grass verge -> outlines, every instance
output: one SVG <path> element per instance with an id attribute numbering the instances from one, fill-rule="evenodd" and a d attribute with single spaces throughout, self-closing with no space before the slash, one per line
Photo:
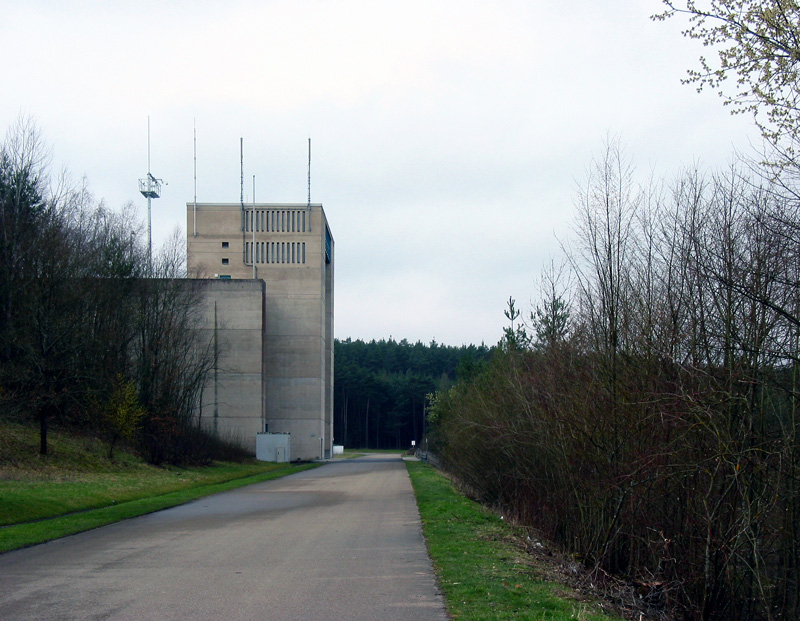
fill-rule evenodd
<path id="1" fill-rule="evenodd" d="M 360 452 L 353 450 L 346 450 L 342 453 L 334 456 L 335 458 L 340 459 L 352 459 L 364 456 L 367 452 Z"/>
<path id="2" fill-rule="evenodd" d="M 361 449 L 347 449 L 341 454 L 334 456 L 335 458 L 346 459 L 351 459 L 366 456 L 364 455 L 373 454 L 402 455 L 407 451 L 401 449 Z"/>
<path id="3" fill-rule="evenodd" d="M 30 425 L 0 419 L 0 552 L 21 548 L 180 504 L 212 494 L 294 473 L 315 466 L 268 463 L 252 460 L 242 463 L 219 462 L 209 466 L 188 468 L 156 467 L 147 464 L 137 456 L 120 448 L 113 461 L 108 459 L 106 445 L 95 437 L 78 435 L 54 428 L 50 432 L 48 456 L 39 455 L 38 430 Z"/>
<path id="4" fill-rule="evenodd" d="M 544 579 L 531 558 L 515 543 L 515 530 L 490 511 L 455 491 L 447 479 L 423 462 L 406 461 L 414 490 L 428 547 L 449 612 L 453 617 L 473 620 L 536 619 L 600 621 L 612 618 L 603 613 L 598 603 L 577 600 L 568 587 Z"/>
<path id="5" fill-rule="evenodd" d="M 102 475 L 94 474 L 93 480 L 49 482 L 29 490 L 29 503 L 38 507 L 36 513 L 41 516 L 33 521 L 10 523 L 0 528 L 0 552 L 5 552 L 77 533 L 185 503 L 199 498 L 259 482 L 273 479 L 316 467 L 321 464 L 224 464 L 203 468 L 181 469 L 177 483 L 171 482 L 168 487 L 178 488 L 166 493 L 162 472 L 149 477 L 143 474 L 122 476 L 136 482 L 130 490 L 120 485 L 102 501 L 96 495 L 88 506 L 65 514 L 64 510 L 52 510 L 49 515 L 42 516 L 42 505 L 41 497 L 53 489 L 53 484 L 60 488 L 59 495 L 69 499 L 79 497 L 82 489 L 94 488 L 96 494 L 109 485 Z M 0 483 L 0 502 L 5 500 L 3 487 L 7 480 Z M 22 509 L 18 515 L 30 516 L 32 512 Z M 137 497 L 119 502 L 116 498 L 125 498 L 132 494 Z M 175 471 L 165 471 L 174 478 Z"/>
<path id="6" fill-rule="evenodd" d="M 70 470 L 46 473 L 31 471 L 4 472 L 0 480 L 0 526 L 30 522 L 155 496 L 160 496 L 190 488 L 203 487 L 262 474 L 286 467 L 286 464 L 253 462 L 247 463 L 217 463 L 211 466 L 192 468 L 163 468 L 150 466 L 142 463 L 131 466 L 121 466 L 115 470 L 102 471 Z"/>

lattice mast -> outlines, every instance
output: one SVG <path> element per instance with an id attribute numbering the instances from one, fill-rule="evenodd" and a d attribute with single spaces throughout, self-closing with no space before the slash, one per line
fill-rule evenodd
<path id="1" fill-rule="evenodd" d="M 151 203 L 152 199 L 160 197 L 162 180 L 153 176 L 150 171 L 150 119 L 148 115 L 148 120 L 147 137 L 148 135 L 147 148 L 148 171 L 146 177 L 139 179 L 139 190 L 142 195 L 147 198 L 148 222 L 148 267 L 149 275 L 152 275 L 152 230 Z"/>

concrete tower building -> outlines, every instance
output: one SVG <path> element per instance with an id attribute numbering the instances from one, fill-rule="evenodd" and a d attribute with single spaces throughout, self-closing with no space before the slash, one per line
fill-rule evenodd
<path id="1" fill-rule="evenodd" d="M 205 313 L 204 327 L 212 331 L 221 355 L 203 395 L 202 417 L 223 434 L 239 437 L 248 448 L 254 449 L 257 433 L 291 434 L 290 459 L 308 459 L 331 456 L 333 439 L 333 325 L 334 242 L 321 204 L 229 204 L 187 203 L 187 266 L 189 278 L 213 280 L 200 286 Z"/>

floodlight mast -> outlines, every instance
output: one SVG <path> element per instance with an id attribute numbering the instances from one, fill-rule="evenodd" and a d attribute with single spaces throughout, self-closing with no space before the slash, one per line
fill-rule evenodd
<path id="1" fill-rule="evenodd" d="M 162 179 L 155 178 L 150 171 L 150 119 L 148 115 L 148 168 L 147 177 L 139 180 L 139 190 L 142 195 L 147 198 L 148 204 L 148 271 L 150 276 L 152 276 L 152 236 L 151 213 L 151 199 L 160 197 Z"/>

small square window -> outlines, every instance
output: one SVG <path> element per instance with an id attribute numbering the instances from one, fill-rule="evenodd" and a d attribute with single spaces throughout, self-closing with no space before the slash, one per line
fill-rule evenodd
<path id="1" fill-rule="evenodd" d="M 228 265 L 229 263 L 229 258 L 222 258 L 222 265 Z"/>
<path id="2" fill-rule="evenodd" d="M 220 243 L 223 249 L 225 249 L 229 248 L 229 242 L 225 241 Z"/>

